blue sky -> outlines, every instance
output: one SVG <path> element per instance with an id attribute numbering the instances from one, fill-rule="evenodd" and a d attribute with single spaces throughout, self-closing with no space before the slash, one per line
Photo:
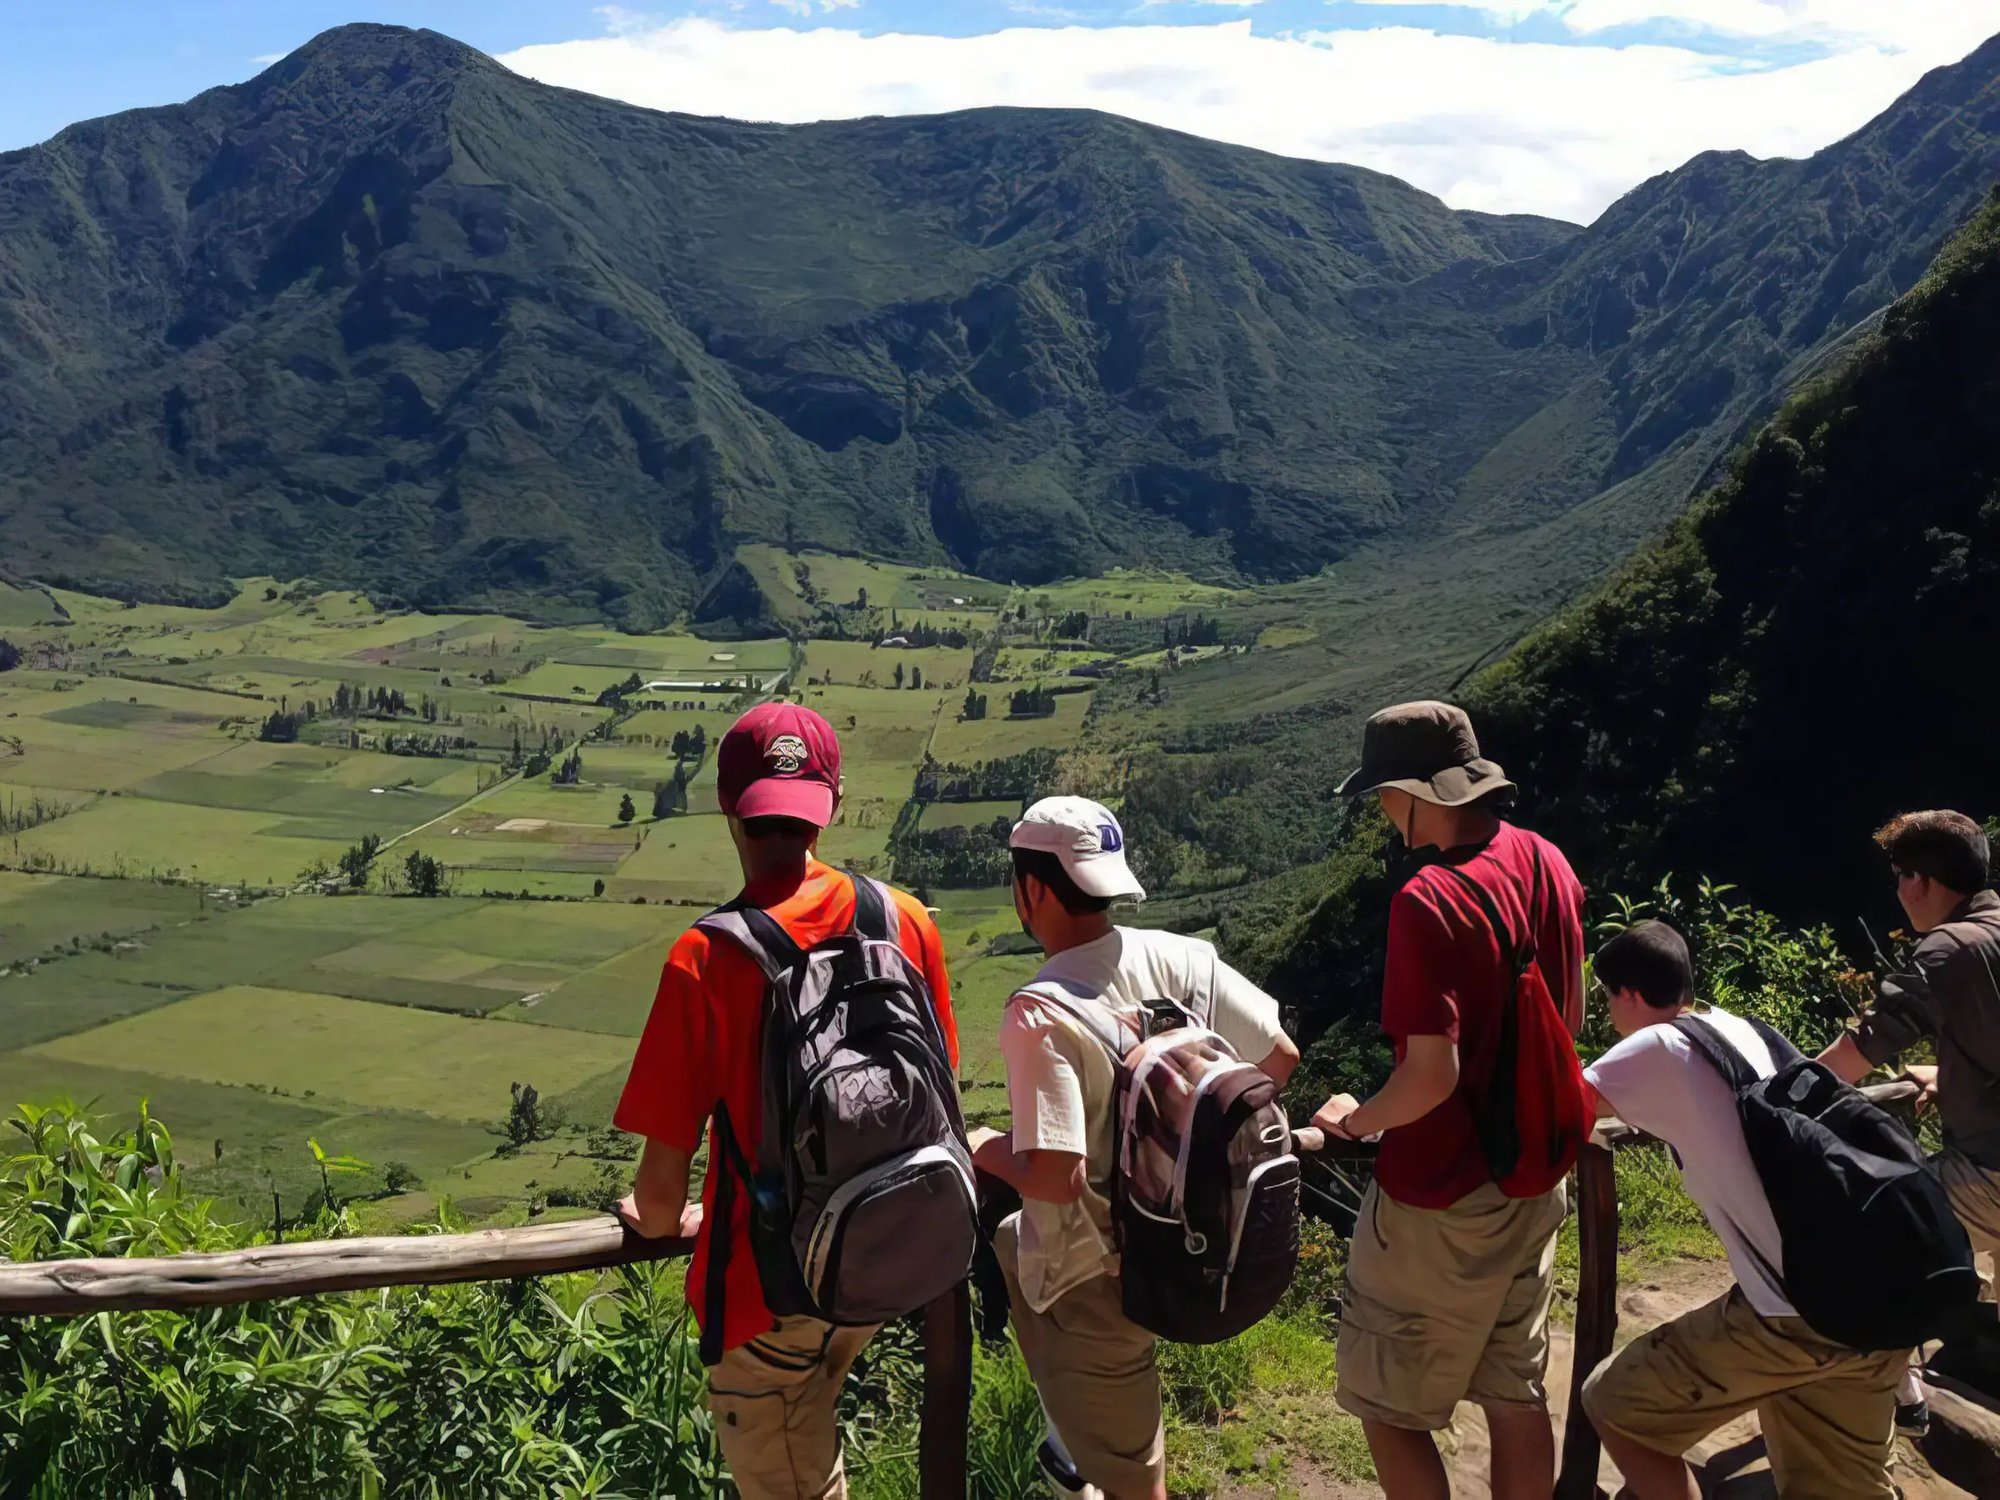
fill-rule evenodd
<path id="1" fill-rule="evenodd" d="M 185 98 L 213 85 L 237 82 L 325 28 L 358 19 L 431 27 L 483 49 L 530 76 L 658 107 L 784 121 L 1007 104 L 1091 106 L 1286 154 L 1356 162 L 1400 175 L 1462 207 L 1543 212 L 1585 220 L 1642 179 L 1708 147 L 1803 155 L 1860 126 L 1931 67 L 1957 59 L 2000 28 L 2000 0 L 1280 0 L 675 0 L 614 5 L 547 0 L 0 0 L 0 150 L 30 144 L 81 118 Z"/>

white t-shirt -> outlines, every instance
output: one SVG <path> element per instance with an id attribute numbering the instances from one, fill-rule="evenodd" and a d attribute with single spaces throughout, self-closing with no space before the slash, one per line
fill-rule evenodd
<path id="1" fill-rule="evenodd" d="M 1735 1277 L 1754 1310 L 1764 1317 L 1797 1316 L 1771 1272 L 1783 1275 L 1780 1234 L 1746 1146 L 1732 1087 L 1671 1025 L 1652 1025 L 1628 1037 L 1585 1070 L 1585 1076 L 1623 1121 L 1669 1144 L 1678 1155 L 1684 1184 L 1725 1246 Z M 1768 1048 L 1748 1022 L 1712 1008 L 1698 1018 L 1718 1030 L 1762 1078 L 1777 1071 Z"/>
<path id="2" fill-rule="evenodd" d="M 1075 1152 L 1087 1158 L 1084 1196 L 1069 1206 L 1027 1200 L 1021 1217 L 1019 1272 L 1022 1293 L 1034 1310 L 1044 1311 L 1066 1292 L 1096 1276 L 1117 1271 L 1106 1192 L 1112 1172 L 1114 1070 L 1111 1055 L 1072 1015 L 1026 991 L 1009 1000 L 998 1036 L 1007 1071 L 1013 1149 Z M 1210 942 L 1162 931 L 1117 927 L 1105 937 L 1051 956 L 1033 983 L 1060 987 L 1079 1006 L 1107 1006 L 1124 1019 L 1133 1044 L 1143 1035 L 1144 1002 L 1165 998 L 1185 1004 L 1248 1062 L 1262 1063 L 1282 1035 L 1276 1001 L 1220 959 Z"/>

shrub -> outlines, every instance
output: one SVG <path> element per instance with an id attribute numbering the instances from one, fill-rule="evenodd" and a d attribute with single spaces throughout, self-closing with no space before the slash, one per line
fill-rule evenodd
<path id="1" fill-rule="evenodd" d="M 725 1478 L 702 1397 L 703 1377 L 676 1266 L 652 1262 L 607 1277 L 585 1274 L 521 1282 L 422 1287 L 177 1312 L 107 1313 L 77 1321 L 30 1317 L 0 1325 L 0 1495 L 371 1495 L 528 1497 L 608 1494 L 705 1495 L 720 1492 Z M 256 1242 L 186 1194 L 167 1130 L 144 1113 L 132 1131 L 104 1140 L 75 1108 L 23 1109 L 9 1123 L 23 1139 L 0 1173 L 0 1235 L 13 1259 L 228 1248 Z"/>
<path id="2" fill-rule="evenodd" d="M 1738 1014 L 1764 1020 L 1810 1055 L 1830 1043 L 1871 998 L 1871 981 L 1845 958 L 1831 930 L 1824 926 L 1789 928 L 1767 912 L 1730 898 L 1734 888 L 1701 879 L 1690 882 L 1668 875 L 1642 898 L 1613 897 L 1609 911 L 1596 925 L 1596 942 L 1647 917 L 1666 921 L 1686 937 L 1694 960 L 1697 998 Z M 1588 1060 L 1615 1042 L 1602 1000 L 1594 996 L 1578 1049 Z"/>

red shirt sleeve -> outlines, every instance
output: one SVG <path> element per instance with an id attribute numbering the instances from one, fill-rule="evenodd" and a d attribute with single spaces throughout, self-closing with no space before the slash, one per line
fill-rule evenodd
<path id="1" fill-rule="evenodd" d="M 1459 1039 L 1458 987 L 1461 981 L 1456 943 L 1428 897 L 1413 885 L 1398 893 L 1392 902 L 1385 964 L 1382 1022 L 1384 1030 L 1399 1041 L 1413 1035 L 1441 1035 L 1455 1042 Z"/>
<path id="2" fill-rule="evenodd" d="M 916 898 L 897 889 L 894 894 L 899 911 L 903 950 L 918 964 L 931 991 L 935 1010 L 946 1044 L 948 1060 L 955 1071 L 959 1064 L 959 1046 L 942 938 L 930 914 Z"/>
<path id="3" fill-rule="evenodd" d="M 708 955 L 708 936 L 692 929 L 677 940 L 668 957 L 628 1078 L 613 1117 L 616 1128 L 692 1154 L 700 1144 L 703 1128 L 715 1102 L 716 1082 L 722 1071 L 715 1012 L 699 976 Z"/>

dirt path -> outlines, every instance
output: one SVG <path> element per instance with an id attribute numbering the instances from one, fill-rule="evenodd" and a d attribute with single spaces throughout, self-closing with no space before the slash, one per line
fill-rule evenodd
<path id="1" fill-rule="evenodd" d="M 1732 1279 L 1724 1263 L 1687 1260 L 1647 1267 L 1642 1275 L 1626 1267 L 1619 1293 L 1619 1344 L 1722 1293 Z M 1692 1456 L 1705 1467 L 1704 1480 L 1709 1500 L 1773 1500 L 1775 1494 L 1753 1414 L 1714 1433 Z M 1452 1431 L 1443 1437 L 1454 1500 L 1491 1500 L 1487 1474 L 1490 1446 L 1482 1413 L 1470 1406 L 1461 1406 Z M 1316 1472 L 1302 1462 L 1294 1464 L 1284 1491 L 1263 1484 L 1226 1487 L 1219 1500 L 1263 1500 L 1283 1494 L 1302 1500 L 1377 1500 L 1379 1489 Z M 1891 1477 L 1906 1500 L 1977 1500 L 1967 1492 L 1936 1476 L 1906 1441 L 1899 1440 Z M 1566 1326 L 1553 1332 L 1548 1383 L 1552 1408 L 1556 1414 L 1558 1453 L 1573 1371 L 1572 1333 Z M 1608 1458 L 1600 1464 L 1599 1483 L 1605 1495 L 1616 1495 L 1620 1478 Z"/>

